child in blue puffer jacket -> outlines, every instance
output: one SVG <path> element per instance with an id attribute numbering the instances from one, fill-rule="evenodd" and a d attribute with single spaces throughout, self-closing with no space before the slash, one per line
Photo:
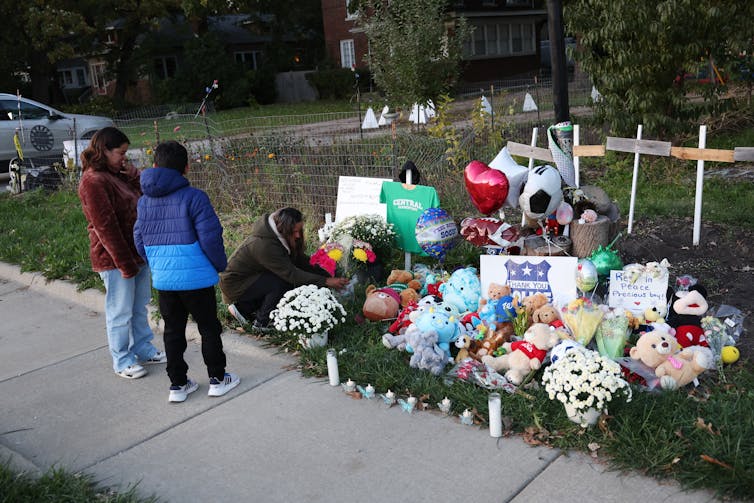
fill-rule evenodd
<path id="1" fill-rule="evenodd" d="M 143 171 L 141 178 L 142 196 L 138 202 L 134 238 L 138 253 L 147 260 L 152 272 L 153 285 L 159 295 L 159 307 L 164 323 L 164 344 L 167 357 L 167 372 L 171 382 L 169 402 L 184 402 L 189 394 L 198 389 L 198 384 L 187 376 L 188 366 L 183 356 L 187 346 L 185 331 L 189 314 L 194 318 L 201 336 L 202 354 L 209 376 L 209 396 L 222 396 L 239 384 L 240 380 L 237 375 L 225 372 L 226 360 L 221 338 L 222 326 L 217 317 L 215 286 L 227 264 L 222 234 L 223 229 L 206 193 L 191 186 L 185 175 L 189 168 L 187 149 L 177 142 L 170 141 L 159 144 L 155 149 L 154 167 Z"/>

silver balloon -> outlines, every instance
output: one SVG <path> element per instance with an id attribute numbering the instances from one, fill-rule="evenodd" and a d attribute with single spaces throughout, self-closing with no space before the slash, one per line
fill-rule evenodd
<path id="1" fill-rule="evenodd" d="M 576 285 L 579 290 L 584 293 L 592 291 L 598 285 L 598 272 L 596 267 L 592 261 L 586 258 L 578 259 L 576 275 Z"/>

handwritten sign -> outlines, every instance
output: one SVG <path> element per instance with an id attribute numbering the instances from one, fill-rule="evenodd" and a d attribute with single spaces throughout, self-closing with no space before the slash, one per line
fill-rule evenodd
<path id="1" fill-rule="evenodd" d="M 622 270 L 611 270 L 608 306 L 615 308 L 622 308 L 630 311 L 636 315 L 642 315 L 646 309 L 654 306 L 667 304 L 666 296 L 668 284 L 668 275 L 657 277 L 641 273 L 635 281 L 630 280 L 631 276 Z"/>
<path id="2" fill-rule="evenodd" d="M 485 298 L 491 282 L 510 286 L 513 295 L 520 299 L 536 293 L 543 293 L 548 297 L 549 301 L 556 305 L 564 305 L 577 297 L 575 281 L 578 258 L 574 257 L 521 256 L 481 255 L 480 260 L 480 276 L 482 287 L 482 293 Z"/>
<path id="3" fill-rule="evenodd" d="M 379 202 L 382 185 L 384 181 L 392 181 L 389 179 L 382 178 L 360 177 L 340 176 L 339 178 L 335 218 L 336 222 L 355 215 L 377 214 L 385 218 L 387 213 L 386 204 Z"/>

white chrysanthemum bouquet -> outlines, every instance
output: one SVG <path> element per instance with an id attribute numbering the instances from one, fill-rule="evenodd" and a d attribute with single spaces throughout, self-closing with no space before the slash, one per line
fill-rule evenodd
<path id="1" fill-rule="evenodd" d="M 338 301 L 329 288 L 312 285 L 305 285 L 286 292 L 270 315 L 274 328 L 278 331 L 304 338 L 323 333 L 341 323 L 345 322 L 346 312 L 344 308 Z"/>
<path id="2" fill-rule="evenodd" d="M 605 410 L 609 402 L 619 395 L 625 396 L 627 401 L 631 401 L 632 393 L 630 386 L 621 376 L 621 369 L 618 363 L 602 356 L 598 352 L 583 348 L 574 348 L 569 350 L 553 364 L 546 368 L 543 375 L 542 382 L 551 400 L 557 399 L 567 407 L 571 406 L 577 414 L 583 414 L 591 408 L 601 412 Z"/>

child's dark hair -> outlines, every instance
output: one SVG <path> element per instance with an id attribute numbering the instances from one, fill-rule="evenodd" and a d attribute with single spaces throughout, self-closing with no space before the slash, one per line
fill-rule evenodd
<path id="1" fill-rule="evenodd" d="M 155 149 L 154 158 L 155 166 L 165 168 L 173 169 L 184 175 L 188 162 L 188 154 L 186 148 L 176 141 L 171 140 L 160 143 Z"/>

